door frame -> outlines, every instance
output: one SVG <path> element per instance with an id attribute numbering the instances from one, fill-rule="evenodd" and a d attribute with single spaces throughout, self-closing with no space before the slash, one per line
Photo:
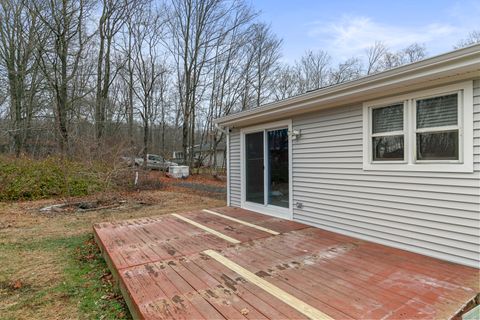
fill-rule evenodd
<path id="1" fill-rule="evenodd" d="M 253 126 L 240 129 L 240 160 L 241 164 L 240 168 L 241 186 L 241 207 L 245 209 L 281 218 L 293 220 L 293 197 L 292 150 L 292 137 L 290 133 L 292 132 L 292 119 L 277 121 Z M 264 132 L 264 168 L 266 168 L 266 161 L 268 158 L 267 149 L 267 145 L 265 137 L 265 132 L 274 129 L 281 129 L 286 127 L 288 131 L 288 154 L 289 162 L 288 166 L 289 172 L 289 208 L 284 208 L 272 205 L 264 204 L 263 205 L 246 201 L 246 176 L 245 135 L 249 133 L 260 132 L 260 131 Z M 264 170 L 264 193 L 266 196 L 268 190 L 267 186 L 268 182 L 266 170 Z"/>

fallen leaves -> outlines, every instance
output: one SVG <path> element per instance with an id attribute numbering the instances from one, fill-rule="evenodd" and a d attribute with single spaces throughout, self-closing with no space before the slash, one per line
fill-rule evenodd
<path id="1" fill-rule="evenodd" d="M 18 279 L 16 280 L 10 281 L 6 281 L 0 282 L 0 289 L 5 289 L 10 291 L 14 291 L 19 290 L 25 287 L 25 283 Z"/>
<path id="2" fill-rule="evenodd" d="M 17 290 L 22 288 L 23 287 L 23 283 L 19 280 L 15 280 L 15 281 L 11 283 L 11 287 L 13 290 Z"/>
<path id="3" fill-rule="evenodd" d="M 109 272 L 104 274 L 99 278 L 101 279 L 103 283 L 108 283 L 106 284 L 112 285 L 113 283 L 113 275 Z"/>

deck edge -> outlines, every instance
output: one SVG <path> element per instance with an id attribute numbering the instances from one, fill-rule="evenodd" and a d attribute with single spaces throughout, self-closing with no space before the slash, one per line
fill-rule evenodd
<path id="1" fill-rule="evenodd" d="M 115 286 L 119 289 L 133 319 L 138 320 L 143 319 L 143 318 L 137 304 L 136 305 L 127 288 L 123 280 L 120 276 L 119 271 L 115 267 L 109 256 L 105 246 L 97 232 L 95 226 L 93 226 L 93 233 L 94 239 L 98 247 L 114 279 Z"/>

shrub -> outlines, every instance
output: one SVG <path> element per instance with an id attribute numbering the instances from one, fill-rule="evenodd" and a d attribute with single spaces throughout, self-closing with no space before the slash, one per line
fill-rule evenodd
<path id="1" fill-rule="evenodd" d="M 19 200 L 30 200 L 54 197 L 57 196 L 81 196 L 104 190 L 108 184 L 103 177 L 106 174 L 107 168 L 97 165 L 88 165 L 83 163 L 51 157 L 43 160 L 36 160 L 28 158 L 20 158 L 0 157 L 0 201 Z"/>

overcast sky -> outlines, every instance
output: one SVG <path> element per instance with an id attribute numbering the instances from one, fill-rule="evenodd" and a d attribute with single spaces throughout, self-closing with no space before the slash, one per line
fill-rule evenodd
<path id="1" fill-rule="evenodd" d="M 353 56 L 358 56 L 364 54 L 366 48 L 377 40 L 384 41 L 391 49 L 401 49 L 414 42 L 425 44 L 429 56 L 451 51 L 460 39 L 465 38 L 473 29 L 480 30 L 480 0 L 453 1 L 441 0 L 401 0 L 393 1 L 385 0 L 381 1 L 349 0 L 251 0 L 252 6 L 261 11 L 260 19 L 270 24 L 273 30 L 283 41 L 283 61 L 292 62 L 303 54 L 307 49 L 316 50 L 322 49 L 328 51 L 333 57 L 335 61 L 341 61 Z"/>

